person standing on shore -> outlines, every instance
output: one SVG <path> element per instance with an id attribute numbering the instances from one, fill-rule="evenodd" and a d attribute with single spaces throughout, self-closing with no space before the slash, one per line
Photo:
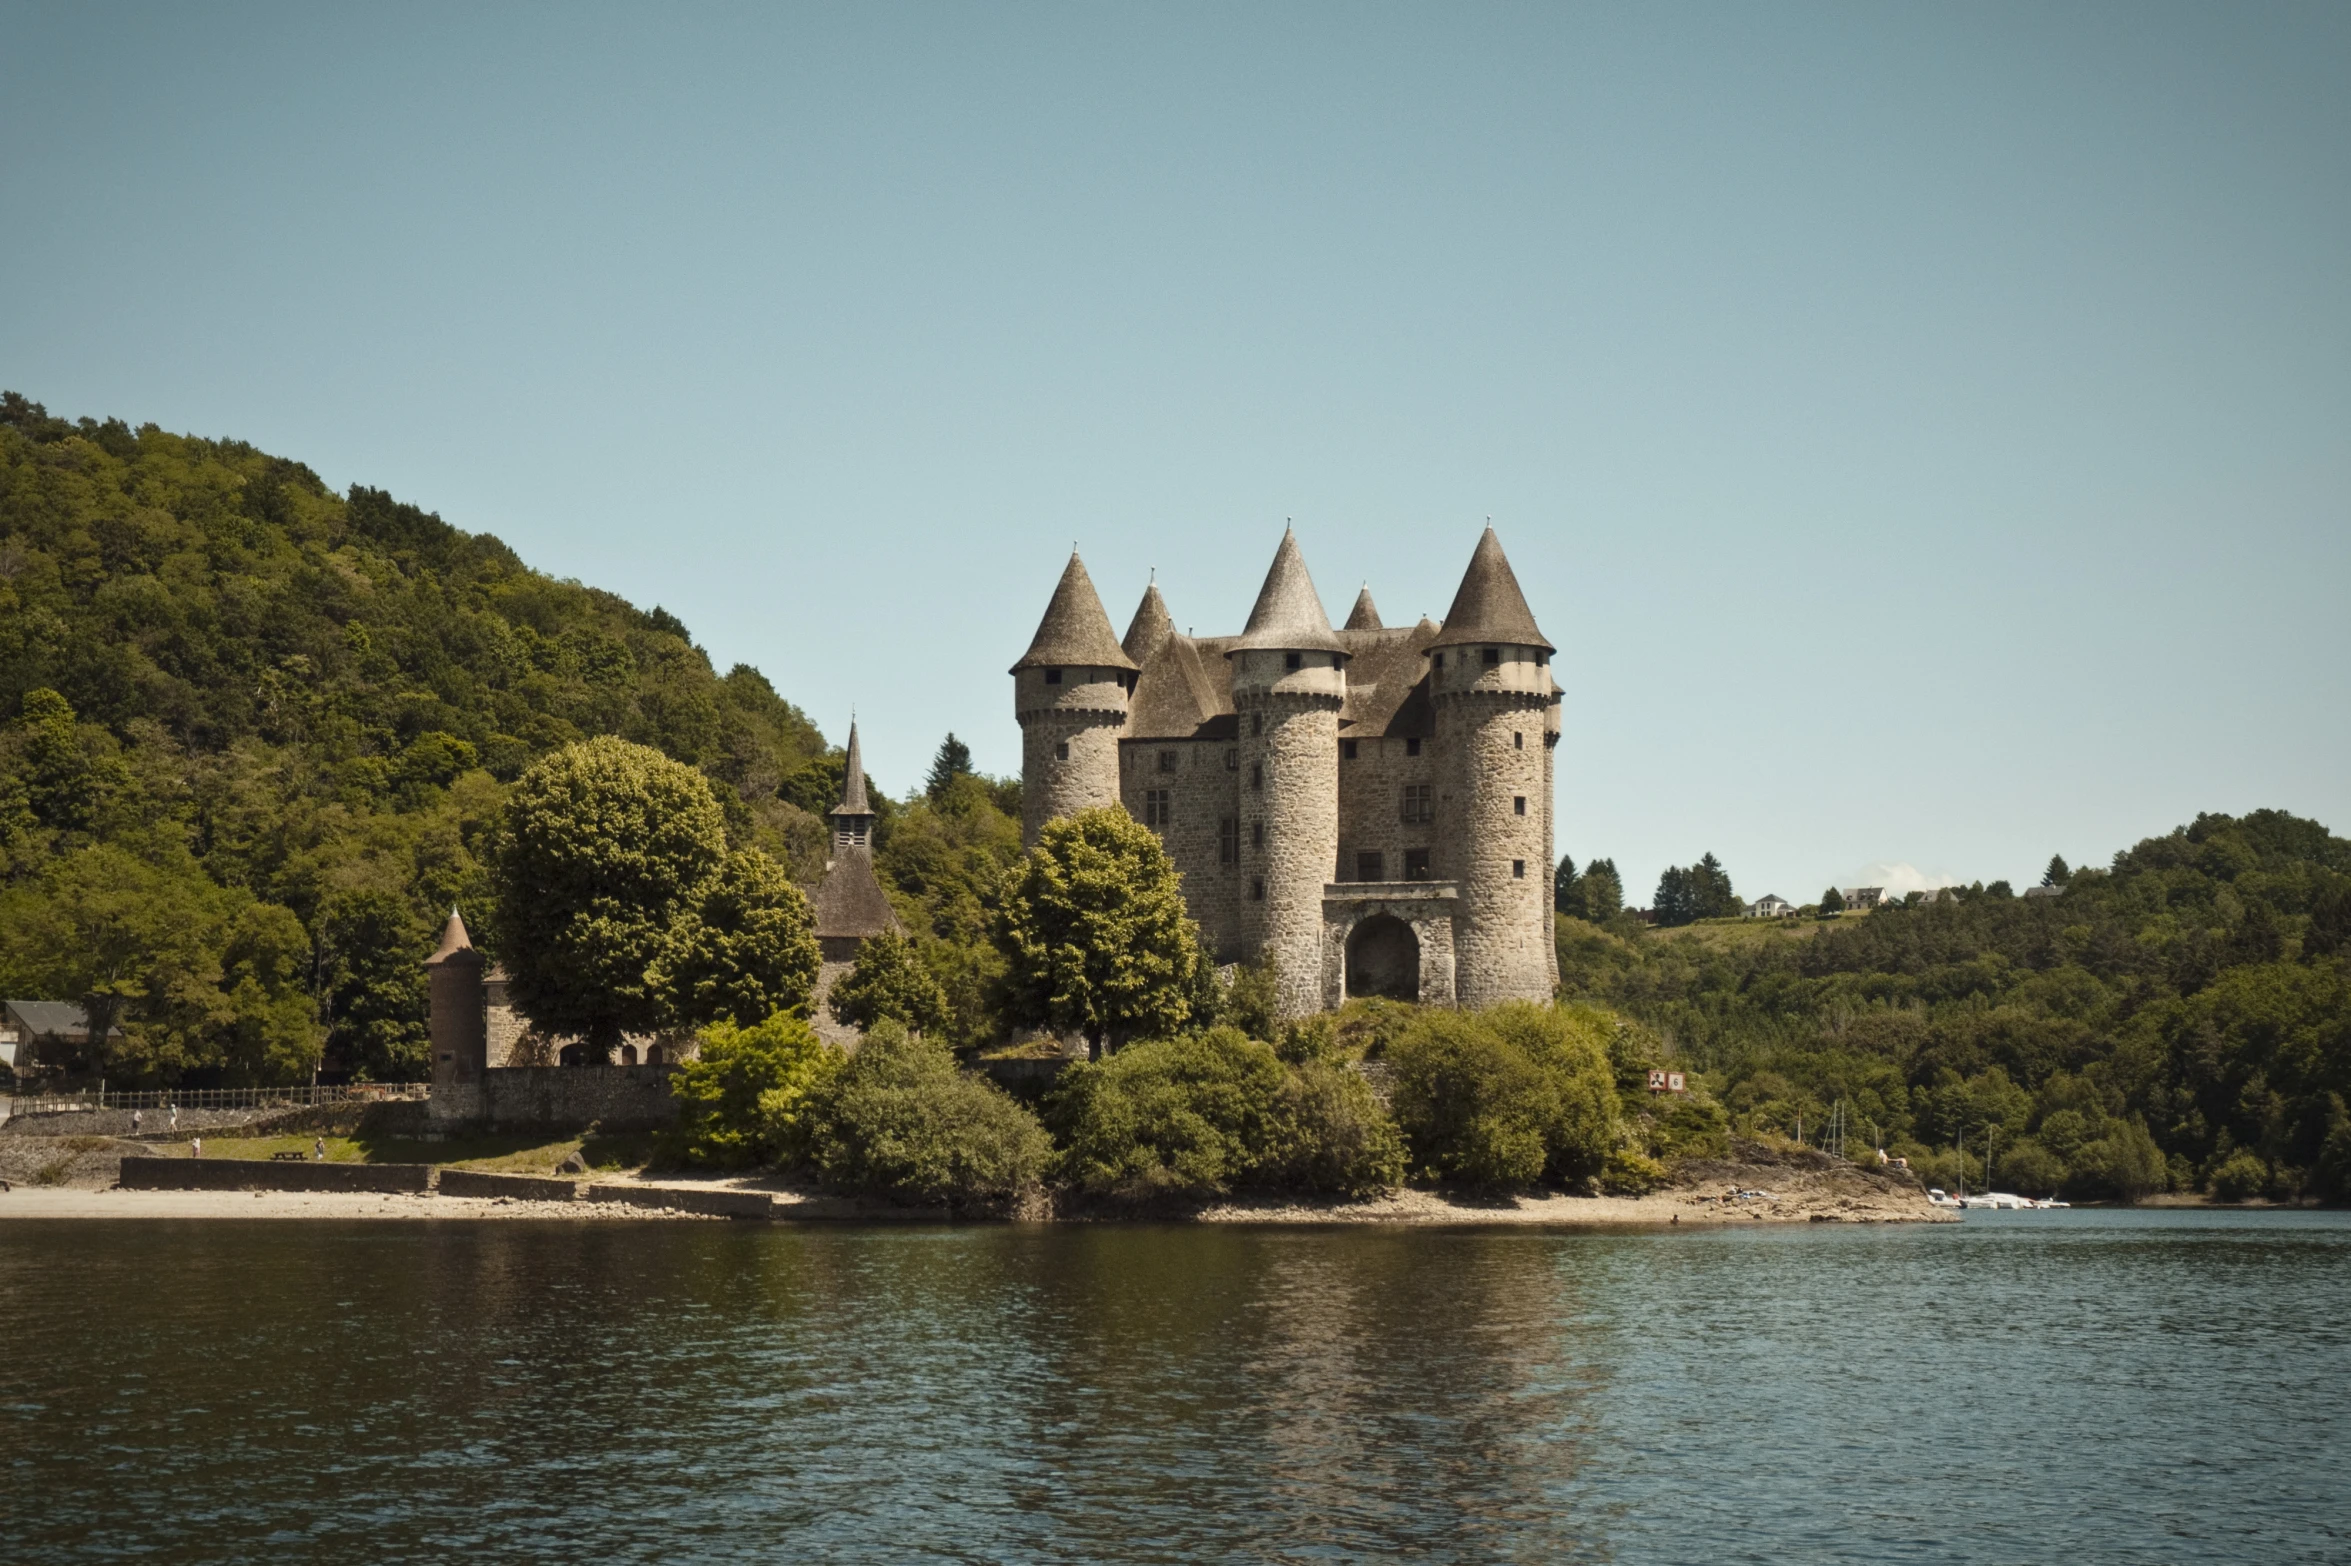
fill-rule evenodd
<path id="1" fill-rule="evenodd" d="M 323 1161 L 327 1158 L 323 1140 L 323 1135 L 314 1142 L 316 1161 Z"/>
<path id="2" fill-rule="evenodd" d="M 170 1130 L 176 1134 L 179 1113 L 175 1102 L 169 1106 L 170 1118 Z"/>
<path id="3" fill-rule="evenodd" d="M 203 1146 L 201 1136 L 199 1135 L 192 1139 L 192 1157 L 200 1160 L 203 1155 Z"/>
<path id="4" fill-rule="evenodd" d="M 134 1109 L 132 1120 L 132 1130 L 135 1138 L 140 1132 L 143 1124 L 143 1111 Z"/>

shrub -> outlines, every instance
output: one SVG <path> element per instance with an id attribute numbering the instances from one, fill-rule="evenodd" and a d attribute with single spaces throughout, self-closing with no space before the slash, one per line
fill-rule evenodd
<path id="1" fill-rule="evenodd" d="M 1613 1022 L 1603 1012 L 1512 1003 L 1478 1014 L 1426 1012 L 1388 1044 L 1386 1054 L 1394 1072 L 1394 1106 L 1416 1168 L 1428 1176 L 1484 1186 L 1526 1185 L 1542 1177 L 1577 1181 L 1600 1173 L 1617 1138 L 1616 1090 L 1606 1045 Z"/>
<path id="2" fill-rule="evenodd" d="M 863 942 L 852 970 L 837 981 L 827 1000 L 833 1019 L 852 1028 L 869 1029 L 886 1019 L 928 1034 L 942 1029 L 949 1017 L 947 996 L 914 947 L 902 934 L 888 930 Z"/>
<path id="3" fill-rule="evenodd" d="M 2106 1121 L 2105 1134 L 2081 1146 L 2072 1158 L 2068 1194 L 2132 1201 L 2165 1188 L 2168 1179 L 2165 1162 L 2143 1122 L 2134 1119 Z"/>
<path id="4" fill-rule="evenodd" d="M 1644 1195 L 1664 1184 L 1666 1168 L 1659 1162 L 1631 1149 L 1616 1149 L 1608 1155 L 1600 1176 L 1601 1188 L 1610 1194 L 1634 1196 Z"/>
<path id="5" fill-rule="evenodd" d="M 2261 1196 L 2271 1184 L 2271 1172 L 2268 1164 L 2250 1149 L 2239 1149 L 2217 1165 L 2210 1175 L 2211 1192 L 2217 1199 L 2226 1202 L 2241 1202 Z"/>
<path id="6" fill-rule="evenodd" d="M 1270 1046 L 1247 1038 L 1236 1027 L 1220 1026 L 1199 1034 L 1132 1045 L 1101 1061 L 1070 1067 L 1053 1095 L 1050 1114 L 1063 1146 L 1061 1165 L 1065 1177 L 1087 1192 L 1135 1197 L 1221 1195 L 1257 1171 L 1282 1115 L 1286 1072 Z"/>
<path id="7" fill-rule="evenodd" d="M 1402 1135 L 1365 1080 L 1353 1070 L 1327 1061 L 1310 1060 L 1289 1068 L 1283 1085 L 1275 1143 L 1259 1156 L 1252 1180 L 1285 1188 L 1358 1195 L 1400 1184 L 1406 1167 Z"/>
<path id="8" fill-rule="evenodd" d="M 689 1162 L 725 1169 L 789 1161 L 800 1153 L 809 1098 L 841 1067 L 843 1055 L 820 1040 L 804 1020 L 790 1013 L 778 1013 L 749 1029 L 718 1022 L 704 1030 L 699 1056 L 670 1077 L 670 1090 L 679 1103 L 679 1120 L 670 1134 L 670 1146 Z"/>
<path id="9" fill-rule="evenodd" d="M 1548 1133 L 1560 1114 L 1557 1094 L 1545 1071 L 1470 1015 L 1431 1011 L 1387 1048 L 1394 1075 L 1392 1101 L 1415 1168 L 1426 1176 L 1484 1186 L 1521 1186 L 1540 1178 L 1549 1156 Z"/>
<path id="10" fill-rule="evenodd" d="M 881 1021 L 810 1106 L 809 1163 L 829 1186 L 845 1192 L 881 1195 L 900 1201 L 958 1206 L 1011 1199 L 1039 1184 L 1049 1161 L 1051 1144 L 1033 1114 L 989 1082 L 963 1072 L 943 1046 L 914 1038 L 893 1020 Z"/>

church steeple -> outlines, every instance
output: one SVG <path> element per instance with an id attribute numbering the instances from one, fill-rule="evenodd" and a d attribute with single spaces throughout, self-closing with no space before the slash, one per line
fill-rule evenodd
<path id="1" fill-rule="evenodd" d="M 869 804 L 857 726 L 853 717 L 846 748 L 842 799 L 830 813 L 834 824 L 834 848 L 868 844 L 876 815 Z"/>

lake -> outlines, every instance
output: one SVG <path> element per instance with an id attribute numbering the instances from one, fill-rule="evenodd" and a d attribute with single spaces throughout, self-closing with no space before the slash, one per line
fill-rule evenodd
<path id="1" fill-rule="evenodd" d="M 0 1301 L 12 1340 L 0 1373 L 1 1549 L 13 1562 L 92 1559 L 433 1561 L 1002 1560 L 2240 1561 L 2351 1559 L 2351 1213 L 2071 1212 L 1967 1215 L 1962 1225 L 1647 1233 L 1120 1226 L 799 1228 L 725 1223 L 0 1223 Z"/>

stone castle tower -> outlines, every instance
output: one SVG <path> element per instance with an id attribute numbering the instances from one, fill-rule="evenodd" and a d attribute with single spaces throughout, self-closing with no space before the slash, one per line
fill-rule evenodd
<path id="1" fill-rule="evenodd" d="M 1343 629 L 1332 629 L 1294 536 L 1287 532 L 1239 637 L 1179 636 L 1156 584 L 1148 588 L 1121 643 L 1074 551 L 1029 649 L 1011 671 L 1024 742 L 1024 838 L 1032 845 L 1046 820 L 1115 801 L 1160 835 L 1183 876 L 1187 904 L 1220 962 L 1275 957 L 1284 1015 L 1304 1015 L 1364 994 L 1470 1006 L 1549 997 L 1557 980 L 1551 902 L 1553 754 L 1560 723 L 1551 655 L 1491 527 L 1479 541 L 1445 622 L 1386 629 L 1366 588 Z"/>

